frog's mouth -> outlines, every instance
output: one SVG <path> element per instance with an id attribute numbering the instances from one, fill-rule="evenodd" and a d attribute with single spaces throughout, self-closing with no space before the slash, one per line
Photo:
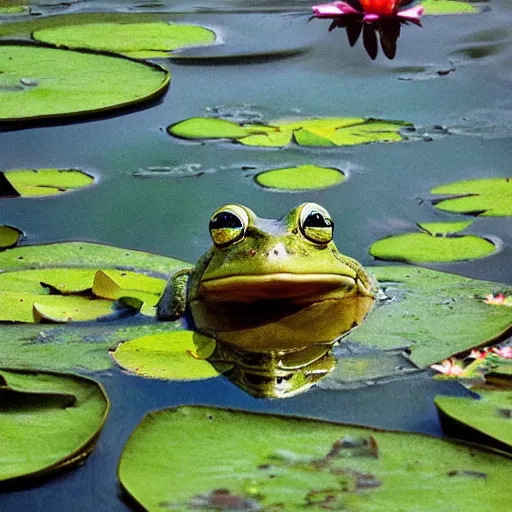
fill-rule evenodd
<path id="1" fill-rule="evenodd" d="M 251 302 L 263 300 L 305 300 L 310 299 L 314 301 L 332 299 L 338 299 L 356 294 L 361 294 L 367 296 L 373 295 L 358 278 L 336 274 L 309 274 L 275 273 L 262 275 L 242 275 L 222 277 L 203 281 L 199 288 L 198 298 L 209 301 L 226 302 Z"/>

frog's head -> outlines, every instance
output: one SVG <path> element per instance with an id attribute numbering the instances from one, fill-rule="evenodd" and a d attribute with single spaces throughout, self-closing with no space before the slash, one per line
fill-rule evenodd
<path id="1" fill-rule="evenodd" d="M 215 211 L 210 219 L 209 228 L 213 246 L 199 262 L 191 283 L 189 299 L 203 301 L 245 303 L 250 302 L 284 300 L 289 302 L 310 303 L 326 299 L 338 299 L 356 294 L 373 297 L 371 280 L 358 262 L 340 253 L 333 242 L 334 223 L 326 209 L 316 203 L 305 203 L 289 211 L 281 220 L 261 219 L 252 210 L 242 205 L 228 204 Z"/>

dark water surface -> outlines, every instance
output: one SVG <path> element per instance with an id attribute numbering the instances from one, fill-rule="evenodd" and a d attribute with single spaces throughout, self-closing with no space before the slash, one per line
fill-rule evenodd
<path id="1" fill-rule="evenodd" d="M 225 202 L 243 202 L 261 216 L 273 219 L 306 200 L 320 203 L 328 209 L 336 222 L 335 242 L 340 250 L 367 265 L 375 264 L 367 249 L 376 239 L 412 228 L 417 223 L 463 217 L 434 210 L 425 198 L 433 186 L 462 179 L 511 176 L 512 151 L 512 4 L 507 0 L 494 0 L 481 4 L 491 8 L 478 15 L 425 17 L 423 30 L 412 26 L 402 31 L 396 59 L 370 61 L 360 43 L 349 49 L 343 31 L 327 32 L 329 21 L 309 20 L 310 1 L 208 1 L 196 2 L 80 2 L 60 7 L 56 1 L 33 9 L 42 15 L 29 17 L 33 26 L 12 31 L 0 23 L 0 35 L 23 35 L 61 16 L 95 12 L 147 13 L 148 18 L 200 24 L 213 28 L 226 44 L 183 52 L 187 59 L 159 61 L 173 73 L 168 94 L 147 109 L 65 125 L 40 126 L 0 133 L 2 170 L 37 167 L 84 168 L 99 178 L 96 187 L 51 199 L 2 200 L 0 223 L 20 226 L 27 234 L 28 244 L 78 239 L 96 241 L 159 253 L 194 262 L 210 243 L 207 226 L 210 213 Z M 181 404 L 204 403 L 302 415 L 426 433 L 441 434 L 432 402 L 433 395 L 466 393 L 456 384 L 434 382 L 423 374 L 369 389 L 345 391 L 313 390 L 301 396 L 281 401 L 253 399 L 224 379 L 189 384 L 150 381 L 113 371 L 97 376 L 105 383 L 114 407 L 97 449 L 83 467 L 32 490 L 0 495 L 0 511 L 42 510 L 65 511 L 126 510 L 126 506 L 116 498 L 115 471 L 120 451 L 130 432 L 148 410 Z M 213 111 L 231 115 L 236 119 L 273 119 L 287 115 L 369 117 L 406 120 L 418 127 L 410 142 L 332 149 L 253 149 L 227 144 L 194 144 L 169 137 L 165 126 L 190 117 L 207 115 Z M 323 191 L 286 194 L 259 189 L 251 179 L 255 171 L 306 163 L 338 167 L 349 173 L 346 183 Z M 512 283 L 512 224 L 509 218 L 477 218 L 470 232 L 498 237 L 503 243 L 499 253 L 483 260 L 434 267 L 476 278 Z"/>

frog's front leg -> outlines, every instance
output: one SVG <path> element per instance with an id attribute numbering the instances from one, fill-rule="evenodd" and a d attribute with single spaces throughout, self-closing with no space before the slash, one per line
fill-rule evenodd
<path id="1" fill-rule="evenodd" d="M 187 268 L 178 271 L 172 275 L 167 283 L 163 293 L 157 304 L 157 318 L 160 320 L 167 320 L 171 321 L 176 320 L 184 314 L 187 304 L 187 288 L 189 277 L 193 272 L 194 268 Z"/>

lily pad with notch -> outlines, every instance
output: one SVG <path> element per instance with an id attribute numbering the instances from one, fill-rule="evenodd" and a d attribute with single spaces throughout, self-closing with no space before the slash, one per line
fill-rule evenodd
<path id="1" fill-rule="evenodd" d="M 191 46 L 209 45 L 215 42 L 216 36 L 212 30 L 196 25 L 187 25 L 157 22 L 123 23 L 106 22 L 77 25 L 67 25 L 36 30 L 32 35 L 35 40 L 61 47 L 76 49 L 91 49 L 119 53 L 134 58 L 146 59 L 151 58 L 165 58 L 170 56 L 172 51 Z"/>
<path id="2" fill-rule="evenodd" d="M 0 489 L 11 489 L 18 486 L 34 484 L 62 470 L 80 464 L 93 450 L 108 413 L 109 407 L 109 400 L 102 386 L 93 380 L 82 376 L 47 372 L 0 368 L 0 430 L 2 434 L 2 448 L 0 452 Z"/>
<path id="3" fill-rule="evenodd" d="M 118 469 L 118 475 L 124 492 L 145 510 L 229 510 L 295 510 L 306 509 L 317 512 L 328 509 L 339 510 L 348 507 L 362 511 L 393 507 L 412 511 L 420 502 L 425 510 L 435 510 L 440 503 L 449 503 L 456 488 L 458 508 L 482 512 L 499 507 L 511 495 L 504 482 L 512 477 L 512 467 L 509 457 L 470 445 L 416 434 L 377 431 L 367 428 L 298 418 L 205 407 L 185 406 L 149 413 L 131 435 L 123 451 Z M 180 486 L 168 484 L 179 479 Z"/>
<path id="4" fill-rule="evenodd" d="M 5 197 L 37 197 L 57 194 L 89 186 L 94 182 L 94 178 L 81 170 L 73 169 L 22 169 L 16 170 L 4 171 L 0 179 L 0 198 Z"/>
<path id="5" fill-rule="evenodd" d="M 19 229 L 12 226 L 0 225 L 0 251 L 9 248 L 16 246 L 20 240 L 24 237 L 24 233 Z"/>
<path id="6" fill-rule="evenodd" d="M 489 240 L 473 235 L 459 235 L 458 233 L 470 226 L 472 222 L 418 223 L 418 227 L 424 232 L 420 233 L 410 233 L 383 238 L 373 243 L 369 250 L 370 254 L 377 259 L 395 261 L 400 261 L 420 263 L 429 263 L 452 262 L 479 259 L 493 254 L 496 250 L 496 245 Z"/>
<path id="7" fill-rule="evenodd" d="M 144 103 L 163 94 L 169 85 L 170 75 L 168 71 L 156 65 L 133 60 L 124 57 L 84 51 L 73 51 L 39 46 L 32 44 L 23 44 L 19 43 L 1 43 L 0 51 L 0 122 L 14 122 L 94 114 Z"/>
<path id="8" fill-rule="evenodd" d="M 430 190 L 431 194 L 439 194 L 453 196 L 445 199 L 434 200 L 434 204 L 437 209 L 458 213 L 481 216 L 508 216 L 512 215 L 512 177 L 506 177 L 504 178 L 496 178 L 467 180 L 439 186 Z"/>

